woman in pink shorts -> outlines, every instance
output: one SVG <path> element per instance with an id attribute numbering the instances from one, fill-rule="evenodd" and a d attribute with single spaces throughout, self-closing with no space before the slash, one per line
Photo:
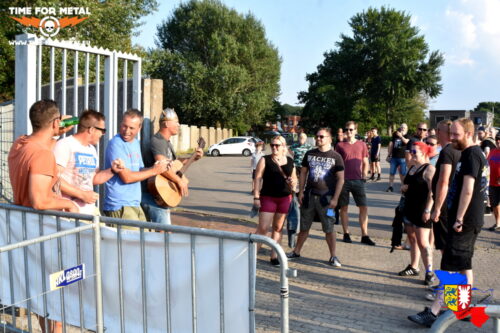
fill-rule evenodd
<path id="1" fill-rule="evenodd" d="M 257 165 L 255 178 L 254 201 L 255 206 L 260 207 L 259 214 L 259 223 L 256 230 L 256 234 L 266 235 L 270 226 L 272 226 L 272 237 L 276 242 L 280 243 L 284 221 L 289 209 L 292 198 L 291 194 L 297 183 L 297 179 L 292 158 L 287 156 L 286 140 L 281 136 L 276 136 L 271 141 L 270 145 L 272 153 L 261 158 Z M 275 252 L 271 252 L 271 264 L 275 266 L 279 266 L 279 261 Z"/>

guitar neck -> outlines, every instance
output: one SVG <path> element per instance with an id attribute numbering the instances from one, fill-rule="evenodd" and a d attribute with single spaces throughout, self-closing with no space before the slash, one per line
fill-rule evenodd
<path id="1" fill-rule="evenodd" d="M 196 157 L 196 150 L 190 157 L 187 161 L 188 162 L 184 163 L 180 171 L 183 175 L 186 172 L 189 167 L 194 161 Z"/>

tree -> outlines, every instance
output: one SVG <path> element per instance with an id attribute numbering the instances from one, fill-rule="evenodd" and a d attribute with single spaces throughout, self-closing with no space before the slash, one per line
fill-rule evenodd
<path id="1" fill-rule="evenodd" d="M 263 25 L 251 14 L 242 15 L 215 0 L 199 1 L 192 0 L 179 6 L 167 20 L 158 28 L 157 37 L 158 49 L 150 50 L 150 61 L 143 66 L 152 77 L 164 79 L 164 106 L 174 107 L 185 122 L 198 125 L 214 125 L 218 121 L 222 126 L 235 128 L 240 132 L 246 132 L 252 124 L 259 123 L 273 107 L 273 101 L 279 94 L 280 60 L 277 49 L 266 39 Z"/>
<path id="2" fill-rule="evenodd" d="M 36 0 L 28 2 L 31 7 L 52 7 L 57 9 L 61 7 L 88 7 L 90 14 L 89 18 L 76 26 L 61 29 L 56 38 L 61 39 L 73 39 L 77 41 L 88 41 L 93 46 L 119 50 L 123 52 L 134 52 L 138 49 L 133 47 L 131 39 L 135 29 L 142 24 L 138 19 L 155 11 L 158 5 L 157 0 L 136 0 L 120 1 L 112 0 L 106 1 L 84 0 Z M 0 47 L 0 102 L 13 98 L 15 54 L 15 47 L 8 42 L 15 40 L 15 35 L 23 33 L 32 33 L 39 34 L 38 29 L 33 27 L 25 27 L 10 18 L 9 7 L 26 7 L 28 3 L 24 0 L 12 0 L 0 2 Z M 46 61 L 43 66 L 46 73 L 48 65 Z M 44 62 L 48 59 L 45 55 Z M 60 70 L 60 65 L 55 68 Z M 46 15 L 40 15 L 40 19 Z"/>
<path id="3" fill-rule="evenodd" d="M 493 112 L 494 114 L 494 121 L 493 125 L 496 127 L 500 127 L 500 102 L 480 102 L 474 109 L 473 111 L 478 111 Z"/>
<path id="4" fill-rule="evenodd" d="M 299 94 L 300 100 L 305 103 L 304 116 L 309 119 L 310 127 L 318 119 L 319 125 L 325 123 L 339 125 L 350 119 L 367 121 L 366 117 L 358 112 L 356 106 L 363 105 L 371 111 L 368 119 L 376 118 L 377 122 L 384 121 L 388 129 L 400 118 L 407 118 L 403 106 L 410 101 L 414 101 L 421 95 L 432 97 L 438 96 L 442 89 L 440 82 L 440 68 L 444 62 L 443 56 L 437 51 L 430 52 L 423 36 L 419 35 L 419 29 L 410 25 L 411 17 L 403 12 L 383 7 L 379 10 L 371 8 L 351 18 L 349 23 L 352 30 L 352 36 L 341 34 L 341 40 L 336 43 L 337 48 L 325 53 L 325 59 L 316 72 L 305 77 L 309 82 L 309 90 Z"/>

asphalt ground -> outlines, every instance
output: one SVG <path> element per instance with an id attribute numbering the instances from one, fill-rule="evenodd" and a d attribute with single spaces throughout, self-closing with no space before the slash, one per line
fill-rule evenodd
<path id="1" fill-rule="evenodd" d="M 290 262 L 290 267 L 298 270 L 298 276 L 289 280 L 290 284 L 289 313 L 290 312 L 290 332 L 420 332 L 425 330 L 407 320 L 407 316 L 418 312 L 431 303 L 423 298 L 427 292 L 423 284 L 423 275 L 415 277 L 400 277 L 396 274 L 409 263 L 409 251 L 397 251 L 389 254 L 394 210 L 399 200 L 399 181 L 396 181 L 395 193 L 385 193 L 388 182 L 388 165 L 385 161 L 383 150 L 382 180 L 378 182 L 368 182 L 366 186 L 369 210 L 369 235 L 378 245 L 368 246 L 361 244 L 357 210 L 352 201 L 349 208 L 350 228 L 353 244 L 343 243 L 341 227 L 337 225 L 337 254 L 342 264 L 340 269 L 327 265 L 328 252 L 319 223 L 313 223 L 310 237 L 305 244 L 300 258 Z M 173 223 L 177 224 L 249 233 L 255 230 L 257 218 L 250 219 L 249 214 L 252 204 L 250 159 L 240 156 L 223 156 L 219 157 L 206 157 L 193 164 L 187 173 L 190 183 L 189 195 L 172 214 Z M 485 227 L 479 235 L 473 261 L 475 285 L 479 290 L 473 294 L 473 301 L 489 294 L 489 302 L 498 304 L 500 285 L 500 233 L 491 232 L 485 229 L 493 224 L 493 217 L 485 217 Z M 269 264 L 269 250 L 263 248 L 258 255 L 256 324 L 258 332 L 279 332 L 279 270 Z M 448 332 L 485 332 L 494 330 L 490 319 L 480 329 L 467 322 L 459 322 L 450 328 Z M 434 251 L 435 267 L 439 268 L 440 252 Z M 290 251 L 284 240 L 282 244 L 286 252 Z"/>

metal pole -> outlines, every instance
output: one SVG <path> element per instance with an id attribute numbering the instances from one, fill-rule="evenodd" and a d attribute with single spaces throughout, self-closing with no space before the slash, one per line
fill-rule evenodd
<path id="1" fill-rule="evenodd" d="M 98 333 L 104 333 L 103 314 L 102 288 L 101 257 L 101 244 L 100 225 L 99 216 L 95 216 L 93 217 L 94 239 L 94 247 L 95 263 L 96 285 L 96 328 Z"/>

